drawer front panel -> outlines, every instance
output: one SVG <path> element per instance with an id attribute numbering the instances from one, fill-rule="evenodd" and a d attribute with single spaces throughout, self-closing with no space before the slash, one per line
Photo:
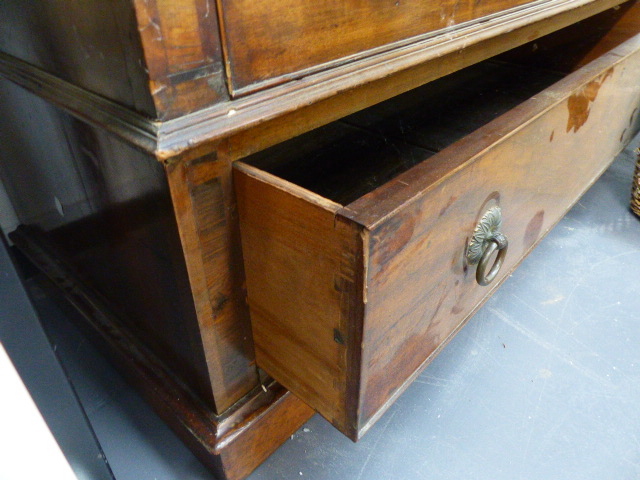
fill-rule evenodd
<path id="1" fill-rule="evenodd" d="M 442 0 L 436 4 L 422 0 L 407 0 L 384 2 L 374 2 L 358 0 L 345 0 L 329 2 L 309 0 L 275 0 L 268 2 L 257 2 L 253 0 L 221 0 L 223 23 L 233 87 L 237 90 L 259 82 L 288 75 L 338 59 L 430 32 L 450 27 L 528 3 L 532 0 L 491 0 L 480 2 L 473 0 Z"/>
<path id="2" fill-rule="evenodd" d="M 640 104 L 640 53 L 635 53 L 619 62 L 617 56 L 611 55 L 548 90 L 430 159 L 429 165 L 421 165 L 397 178 L 394 185 L 377 191 L 349 206 L 350 210 L 367 213 L 350 217 L 371 226 L 362 366 L 361 429 L 378 416 L 383 408 L 444 344 L 501 281 L 597 178 L 638 129 L 638 108 Z M 499 205 L 503 216 L 502 231 L 510 241 L 506 259 L 497 280 L 489 287 L 480 287 L 475 280 L 475 267 L 466 263 L 466 247 L 481 216 L 490 208 Z M 402 184 L 418 185 L 440 168 L 453 171 L 407 201 L 412 192 Z M 498 138 L 502 139 L 483 149 L 484 145 Z M 629 52 L 640 47 L 637 40 Z M 379 215 L 388 215 L 382 221 L 376 219 Z"/>

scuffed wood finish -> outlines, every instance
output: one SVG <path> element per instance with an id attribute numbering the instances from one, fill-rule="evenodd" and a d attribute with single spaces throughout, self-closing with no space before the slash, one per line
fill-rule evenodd
<path id="1" fill-rule="evenodd" d="M 39 236 L 54 250 L 47 261 L 33 260 L 43 270 L 60 265 L 60 259 L 73 266 L 81 280 L 54 274 L 90 327 L 98 323 L 107 339 L 107 353 L 197 456 L 223 478 L 243 478 L 269 455 L 313 413 L 309 407 L 281 387 L 266 381 L 267 394 L 263 392 L 255 365 L 242 276 L 242 265 L 231 187 L 231 168 L 223 153 L 166 168 L 151 155 L 133 149 L 108 132 L 78 121 L 31 93 L 6 80 L 0 78 L 0 102 L 6 114 L 0 122 L 0 136 L 3 140 L 1 174 L 21 223 L 37 225 L 48 233 Z M 121 107 L 106 111 L 123 124 L 139 116 Z M 29 77 L 36 93 L 47 87 L 37 83 L 44 77 Z M 73 101 L 84 102 L 86 96 L 75 96 L 78 90 L 65 90 Z M 199 304 L 197 313 L 194 300 L 209 302 L 208 311 Z M 116 313 L 101 314 L 99 310 L 117 312 L 117 326 L 110 320 Z M 108 306 L 103 301 L 93 302 L 96 296 L 108 299 Z M 29 250 L 14 237 L 22 250 Z M 55 85 L 54 76 L 45 76 Z M 20 73 L 30 75 L 28 67 Z M 61 203 L 57 210 L 54 197 Z"/>
<path id="2" fill-rule="evenodd" d="M 12 187 L 22 189 L 19 212 L 27 224 L 21 207 L 70 226 L 53 234 L 85 276 L 100 278 L 87 284 L 109 298 L 109 308 L 63 274 L 56 280 L 103 339 L 122 368 L 203 461 L 227 479 L 244 477 L 311 414 L 303 403 L 270 380 L 262 394 L 245 298 L 244 274 L 231 177 L 233 161 L 319 127 L 620 4 L 622 0 L 492 0 L 481 5 L 443 3 L 444 19 L 422 22 L 402 16 L 426 9 L 416 0 L 386 5 L 359 5 L 374 12 L 366 21 L 384 28 L 349 29 L 344 19 L 357 12 L 354 1 L 310 4 L 304 16 L 328 8 L 339 22 L 325 32 L 333 43 L 343 45 L 324 58 L 317 28 L 328 24 L 325 17 L 293 19 L 311 26 L 286 47 L 306 42 L 318 55 L 258 57 L 265 43 L 247 54 L 256 66 L 270 68 L 268 78 L 236 79 L 236 49 L 265 31 L 257 29 L 237 44 L 241 29 L 231 30 L 228 14 L 246 3 L 248 16 L 268 7 L 276 36 L 291 26 L 292 11 L 278 11 L 288 0 L 275 3 L 217 0 L 115 0 L 109 3 L 52 0 L 41 8 L 9 0 L 0 3 L 3 20 L 0 38 L 0 74 L 82 121 L 67 120 L 59 130 L 54 109 L 33 110 L 16 87 L 2 97 L 11 153 L 0 163 L 24 171 L 31 182 L 10 181 Z M 381 184 L 415 164 L 424 177 L 393 180 L 378 190 L 344 189 L 345 198 L 334 202 L 245 165 L 236 172 L 242 210 L 251 219 L 243 237 L 255 334 L 260 338 L 255 354 L 264 366 L 353 438 L 357 438 L 397 394 L 429 351 L 405 349 L 411 338 L 430 340 L 461 324 L 467 312 L 448 313 L 450 298 L 446 296 L 432 323 L 409 325 L 384 302 L 439 302 L 438 289 L 426 294 L 415 285 L 400 289 L 402 271 L 409 260 L 424 261 L 413 246 L 431 207 L 419 199 L 437 202 L 435 190 L 440 181 L 457 187 L 452 171 L 485 167 L 479 158 L 467 164 L 479 144 L 497 152 L 500 136 L 482 137 L 435 156 L 435 170 L 423 171 L 422 161 L 433 155 L 432 145 L 387 142 L 374 127 L 354 122 L 338 126 L 356 137 L 363 126 L 376 151 L 362 162 L 372 183 Z M 591 133 L 608 86 L 620 82 L 618 68 L 601 78 L 597 98 L 594 84 L 570 102 L 575 113 L 566 138 Z M 527 222 L 531 243 L 550 226 L 553 209 Z M 459 197 L 441 211 L 471 210 L 475 197 Z M 101 312 L 113 307 L 127 326 L 116 325 Z M 621 19 L 600 25 L 599 31 L 622 27 L 632 13 Z M 396 166 L 377 162 L 390 152 L 401 160 Z M 617 29 L 604 37 L 603 47 L 619 41 Z M 339 144 L 337 149 L 357 154 L 360 144 Z M 117 145 L 110 135 L 118 136 L 143 153 Z M 341 185 L 364 170 L 332 178 Z M 59 157 L 53 145 L 65 145 L 74 152 Z M 95 212 L 99 221 L 71 224 Z M 622 137 L 623 142 L 637 127 L 632 119 Z M 457 255 L 459 244 L 451 241 L 447 255 Z M 474 292 L 459 305 L 470 310 Z M 383 338 L 383 322 L 390 322 L 389 338 Z M 62 198 L 62 213 L 56 210 L 55 194 Z M 510 14 L 491 10 L 516 5 Z M 44 171 L 47 182 L 32 187 Z M 340 41 L 332 28 L 348 32 Z M 84 204 L 69 200 L 79 191 Z M 263 191 L 263 198 L 252 198 L 252 191 Z M 486 184 L 472 182 L 480 193 Z M 520 128 L 512 125 L 505 138 Z"/>
<path id="3" fill-rule="evenodd" d="M 91 125 L 112 133 L 129 144 L 150 154 L 155 154 L 158 141 L 158 123 L 150 120 L 146 117 L 120 104 L 72 84 L 59 78 L 13 56 L 0 52 L 0 75 L 55 106 L 72 115 L 76 118 Z"/>
<path id="4" fill-rule="evenodd" d="M 0 78 L 0 108 L 7 113 L 0 118 L 0 143 L 2 147 L 0 173 L 17 217 L 22 224 L 39 227 L 59 250 L 66 252 L 85 282 L 110 300 L 135 335 L 144 339 L 146 346 L 171 365 L 171 370 L 208 403 L 213 403 L 213 396 L 181 246 L 164 169 L 152 156 L 139 152 L 105 132 L 78 121 L 10 82 Z"/>
<path id="5" fill-rule="evenodd" d="M 217 103 L 228 98 L 220 45 L 216 5 L 214 0 L 133 0 L 146 64 L 149 76 L 149 87 L 156 109 L 158 119 L 165 120 L 177 117 Z"/>
<path id="6" fill-rule="evenodd" d="M 244 301 L 245 293 L 242 287 L 242 258 L 237 237 L 237 221 L 232 207 L 231 182 L 231 167 L 229 162 L 210 156 L 189 162 L 184 162 L 167 167 L 168 180 L 190 280 L 192 293 L 205 352 L 216 411 L 221 413 L 258 384 L 258 374 L 255 366 L 249 321 Z"/>
<path id="7" fill-rule="evenodd" d="M 640 34 L 517 107 L 378 188 L 336 211 L 334 203 L 244 163 L 237 163 L 235 175 L 244 251 L 246 270 L 256 350 L 269 352 L 269 357 L 258 355 L 258 361 L 273 377 L 302 398 L 353 439 L 359 438 L 443 347 L 476 310 L 600 174 L 639 128 L 638 109 L 640 105 Z M 498 278 L 488 289 L 475 284 L 475 269 L 465 263 L 466 246 L 480 217 L 494 204 L 503 208 L 503 232 L 509 239 L 509 252 Z M 332 352 L 327 358 L 347 358 L 346 371 L 330 362 L 323 371 L 313 357 L 322 352 Z M 410 132 L 415 126 L 404 118 L 403 128 Z M 349 232 L 347 245 L 338 240 L 344 231 Z M 346 390 L 346 398 L 334 395 L 341 388 Z M 323 220 L 310 221 L 320 210 Z M 312 387 L 333 384 L 333 388 L 321 389 Z M 340 316 L 330 318 L 332 310 Z"/>
<path id="8" fill-rule="evenodd" d="M 265 387 L 268 391 L 263 394 L 261 389 L 252 393 L 251 399 L 247 401 L 243 410 L 225 419 L 224 424 L 229 430 L 219 429 L 220 435 L 214 452 L 219 457 L 222 475 L 228 480 L 242 480 L 271 455 L 284 441 L 289 439 L 315 412 L 292 394 L 276 383 L 273 382 Z M 204 463 L 210 462 L 210 457 L 202 455 Z"/>

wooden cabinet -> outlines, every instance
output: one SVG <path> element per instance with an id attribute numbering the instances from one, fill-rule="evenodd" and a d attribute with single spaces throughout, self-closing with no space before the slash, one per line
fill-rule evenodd
<path id="1" fill-rule="evenodd" d="M 437 3 L 402 1 L 396 3 L 214 0 L 75 2 L 52 1 L 38 9 L 10 0 L 0 3 L 0 99 L 1 177 L 23 225 L 10 238 L 61 288 L 123 371 L 202 460 L 223 478 L 244 478 L 316 410 L 352 439 L 360 437 L 599 174 L 638 129 L 640 49 L 640 6 L 615 0 L 548 0 L 532 2 Z M 501 208 L 501 232 L 509 242 L 503 266 L 490 286 L 479 286 L 466 253 L 483 215 Z"/>

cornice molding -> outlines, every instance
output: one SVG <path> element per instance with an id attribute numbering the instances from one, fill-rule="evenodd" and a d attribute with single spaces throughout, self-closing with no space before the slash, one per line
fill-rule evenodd
<path id="1" fill-rule="evenodd" d="M 52 104 L 66 111 L 75 117 L 97 127 L 110 131 L 129 143 L 145 151 L 155 154 L 158 144 L 159 123 L 152 120 L 124 106 L 77 86 L 13 56 L 0 52 L 0 75 L 31 92 Z"/>

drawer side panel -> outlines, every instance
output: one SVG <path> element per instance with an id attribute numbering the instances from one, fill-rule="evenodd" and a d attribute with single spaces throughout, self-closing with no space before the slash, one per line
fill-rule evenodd
<path id="1" fill-rule="evenodd" d="M 354 395 L 349 392 L 354 375 L 349 372 L 359 360 L 348 355 L 352 342 L 359 342 L 359 334 L 352 326 L 361 324 L 362 310 L 354 299 L 361 298 L 362 272 L 362 241 L 359 230 L 352 222 L 339 220 L 335 214 L 339 206 L 327 201 L 309 201 L 303 190 L 251 167 L 236 164 L 234 175 L 241 227 L 242 242 L 252 327 L 258 365 L 279 382 L 315 409 L 347 435 L 353 436 L 355 414 L 351 411 L 351 423 L 347 422 L 348 409 L 355 410 Z"/>

